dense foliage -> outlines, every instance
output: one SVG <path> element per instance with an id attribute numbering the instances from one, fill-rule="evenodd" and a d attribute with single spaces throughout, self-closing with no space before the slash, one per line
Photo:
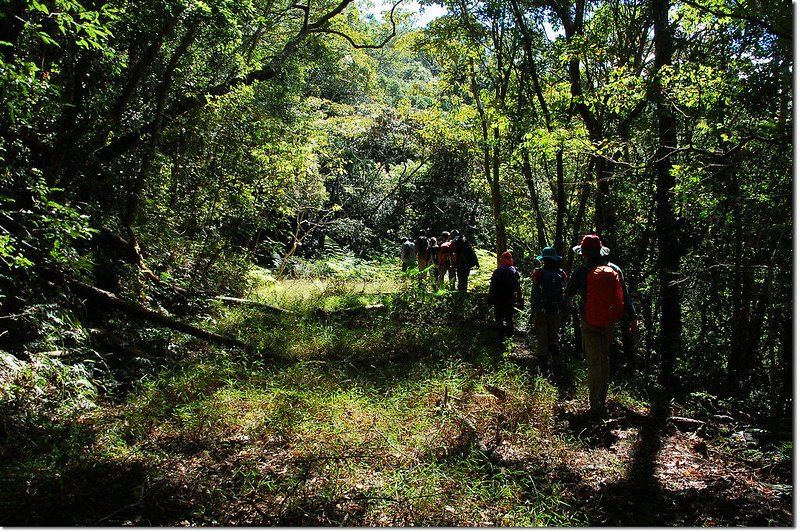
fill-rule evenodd
<path id="1" fill-rule="evenodd" d="M 623 269 L 645 322 L 641 338 L 622 335 L 619 354 L 626 368 L 682 397 L 697 391 L 734 398 L 772 430 L 787 429 L 792 407 L 792 154 L 793 108 L 792 7 L 785 1 L 717 0 L 528 0 L 441 1 L 448 13 L 421 29 L 399 3 L 378 17 L 352 0 L 299 3 L 269 0 L 161 1 L 10 0 L 0 11 L 0 348 L 5 360 L 32 361 L 42 353 L 60 352 L 65 363 L 101 368 L 109 358 L 171 348 L 168 333 L 125 326 L 109 306 L 150 320 L 157 311 L 164 327 L 209 316 L 211 296 L 241 296 L 248 288 L 250 267 L 256 262 L 282 278 L 303 275 L 302 261 L 337 253 L 368 260 L 398 255 L 400 236 L 457 229 L 494 254 L 510 248 L 526 272 L 543 245 L 555 245 L 573 267 L 571 248 L 586 231 L 597 231 Z"/>

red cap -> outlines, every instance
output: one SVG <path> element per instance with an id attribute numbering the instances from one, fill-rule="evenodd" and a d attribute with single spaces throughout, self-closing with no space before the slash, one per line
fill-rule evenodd
<path id="1" fill-rule="evenodd" d="M 573 251 L 579 254 L 591 257 L 594 256 L 607 256 L 610 252 L 609 248 L 603 246 L 601 239 L 597 234 L 591 233 L 585 235 L 582 239 L 580 244 L 572 247 Z"/>
<path id="2" fill-rule="evenodd" d="M 599 250 L 603 247 L 602 242 L 599 236 L 595 234 L 586 234 L 582 239 L 580 245 L 581 249 L 592 249 Z"/>

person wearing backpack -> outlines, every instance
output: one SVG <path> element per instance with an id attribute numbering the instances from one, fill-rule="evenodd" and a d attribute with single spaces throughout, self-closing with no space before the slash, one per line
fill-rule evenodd
<path id="1" fill-rule="evenodd" d="M 420 273 L 420 279 L 424 278 L 425 274 L 423 272 L 428 265 L 429 260 L 428 245 L 428 239 L 424 230 L 421 230 L 414 243 L 415 245 L 415 253 L 418 269 Z"/>
<path id="2" fill-rule="evenodd" d="M 467 289 L 469 275 L 472 267 L 479 267 L 479 261 L 470 241 L 466 235 L 458 235 L 456 230 L 452 232 L 457 235 L 454 237 L 455 257 L 455 266 L 457 281 L 457 287 L 459 291 L 466 291 Z"/>
<path id="3" fill-rule="evenodd" d="M 415 246 L 413 241 L 408 237 L 406 236 L 401 238 L 401 251 L 400 255 L 401 261 L 401 268 L 404 272 L 410 267 L 411 267 L 415 250 Z"/>
<path id="4" fill-rule="evenodd" d="M 455 287 L 455 263 L 454 244 L 451 238 L 451 233 L 447 231 L 443 231 L 440 238 L 441 240 L 437 255 L 437 283 L 436 288 L 439 289 L 443 285 L 445 274 L 448 273 L 448 282 L 452 291 Z"/>
<path id="5" fill-rule="evenodd" d="M 552 354 L 553 372 L 557 378 L 565 378 L 565 368 L 560 356 L 559 341 L 559 335 L 564 309 L 564 292 L 568 277 L 566 272 L 559 268 L 559 264 L 563 259 L 552 246 L 546 246 L 536 259 L 542 262 L 542 267 L 534 270 L 531 275 L 532 284 L 531 301 L 533 328 L 537 344 L 537 361 L 541 375 L 548 372 L 548 359 Z"/>
<path id="6" fill-rule="evenodd" d="M 439 244 L 437 238 L 433 236 L 428 238 L 428 247 L 429 265 L 433 265 L 431 279 L 434 290 L 436 289 L 438 280 L 438 256 Z"/>
<path id="7" fill-rule="evenodd" d="M 565 301 L 571 305 L 575 295 L 580 294 L 579 310 L 581 319 L 582 346 L 587 360 L 590 413 L 593 417 L 604 417 L 606 413 L 605 404 L 609 378 L 609 356 L 615 323 L 624 317 L 630 321 L 629 327 L 631 332 L 638 330 L 638 317 L 624 281 L 622 270 L 617 266 L 606 259 L 610 251 L 597 234 L 588 234 L 572 249 L 583 258 L 584 264 L 575 269 L 570 277 L 565 294 Z"/>
<path id="8" fill-rule="evenodd" d="M 498 267 L 492 274 L 490 281 L 488 300 L 489 304 L 493 305 L 498 338 L 502 342 L 506 336 L 511 336 L 514 330 L 513 317 L 515 307 L 522 308 L 523 304 L 519 272 L 513 263 L 513 257 L 509 251 L 505 251 L 501 256 Z"/>

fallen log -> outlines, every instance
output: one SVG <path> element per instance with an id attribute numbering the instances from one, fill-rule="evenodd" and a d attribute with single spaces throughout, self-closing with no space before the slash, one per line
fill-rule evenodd
<path id="1" fill-rule="evenodd" d="M 328 318 L 339 315 L 356 316 L 368 313 L 378 313 L 387 311 L 385 304 L 380 303 L 368 304 L 363 306 L 349 307 L 331 310 L 326 310 L 323 308 L 319 308 L 315 309 L 315 315 L 320 318 Z"/>
<path id="2" fill-rule="evenodd" d="M 223 302 L 246 306 L 252 306 L 282 314 L 294 314 L 294 312 L 263 302 L 253 300 L 238 298 L 227 296 L 216 296 L 215 299 Z"/>
<path id="3" fill-rule="evenodd" d="M 705 421 L 689 418 L 677 416 L 672 416 L 668 418 L 669 422 L 674 424 L 678 429 L 682 431 L 689 430 L 695 430 L 701 427 L 707 423 Z"/>
<path id="4" fill-rule="evenodd" d="M 121 298 L 112 293 L 73 279 L 69 283 L 78 293 L 91 298 L 95 301 L 104 304 L 138 318 L 182 332 L 201 339 L 224 345 L 248 349 L 248 345 L 237 339 L 217 334 L 180 321 L 161 313 Z"/>

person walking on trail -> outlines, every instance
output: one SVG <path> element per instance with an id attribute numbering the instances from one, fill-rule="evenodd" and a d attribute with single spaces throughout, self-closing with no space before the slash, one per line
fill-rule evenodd
<path id="1" fill-rule="evenodd" d="M 638 316 L 627 289 L 621 269 L 606 259 L 611 250 L 603 245 L 601 238 L 595 234 L 586 234 L 580 243 L 571 249 L 582 257 L 585 263 L 573 271 L 566 288 L 565 300 L 571 306 L 574 295 L 580 294 L 580 307 L 582 346 L 587 360 L 590 413 L 593 417 L 604 417 L 606 413 L 605 404 L 609 378 L 609 361 L 610 347 L 616 322 L 624 318 L 629 321 L 629 330 L 634 333 L 638 328 Z"/>
<path id="2" fill-rule="evenodd" d="M 425 273 L 423 273 L 429 262 L 428 245 L 428 240 L 425 231 L 421 230 L 414 243 L 415 245 L 415 257 L 417 261 L 417 266 L 420 273 L 420 279 L 424 278 Z"/>
<path id="3" fill-rule="evenodd" d="M 428 249 L 429 265 L 433 266 L 431 278 L 434 289 L 436 289 L 438 276 L 438 256 L 439 244 L 437 238 L 433 236 L 428 238 Z"/>
<path id="4" fill-rule="evenodd" d="M 565 366 L 560 355 L 559 336 L 565 304 L 564 299 L 564 293 L 568 278 L 567 273 L 559 268 L 559 264 L 563 259 L 554 247 L 548 246 L 543 248 L 541 254 L 535 258 L 543 263 L 541 267 L 534 270 L 531 275 L 532 284 L 531 299 L 533 330 L 537 345 L 537 360 L 540 372 L 543 376 L 548 373 L 548 360 L 552 354 L 552 368 L 554 375 L 561 380 L 566 376 Z"/>
<path id="5" fill-rule="evenodd" d="M 445 274 L 448 274 L 448 282 L 452 291 L 455 287 L 455 263 L 454 244 L 451 238 L 451 233 L 447 231 L 443 231 L 441 235 L 441 240 L 438 251 L 437 282 L 436 288 L 439 289 L 443 285 Z"/>
<path id="6" fill-rule="evenodd" d="M 497 328 L 498 339 L 502 342 L 506 336 L 511 336 L 514 330 L 513 319 L 515 307 L 522 308 L 523 304 L 519 272 L 513 263 L 513 257 L 509 251 L 505 251 L 501 256 L 498 267 L 492 274 L 489 287 L 488 302 L 494 306 L 494 315 Z"/>
<path id="7" fill-rule="evenodd" d="M 401 250 L 400 254 L 401 262 L 401 270 L 405 272 L 409 268 L 412 266 L 414 258 L 415 252 L 415 246 L 413 241 L 407 236 L 401 238 Z"/>
<path id="8" fill-rule="evenodd" d="M 479 267 L 479 261 L 470 241 L 466 235 L 459 235 L 457 231 L 453 231 L 454 236 L 453 240 L 455 252 L 455 268 L 457 280 L 457 289 L 460 291 L 467 291 L 469 274 L 472 267 Z"/>

